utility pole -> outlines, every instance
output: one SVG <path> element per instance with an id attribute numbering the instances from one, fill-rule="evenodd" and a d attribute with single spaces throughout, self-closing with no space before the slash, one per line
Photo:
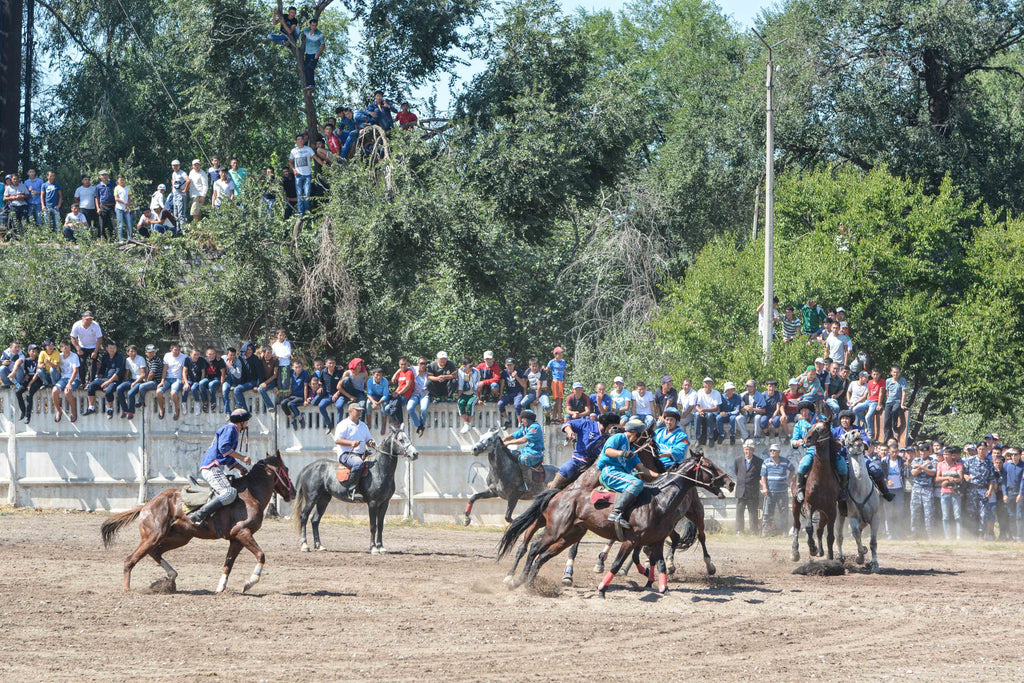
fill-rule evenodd
<path id="1" fill-rule="evenodd" d="M 26 0 L 25 28 L 24 33 L 24 84 L 21 163 L 22 174 L 25 174 L 32 163 L 30 146 L 31 138 L 31 119 L 34 76 L 34 18 L 35 0 Z"/>
<path id="2" fill-rule="evenodd" d="M 774 324 L 773 316 L 774 278 L 774 145 L 773 88 L 774 72 L 773 49 L 786 40 L 770 45 L 756 29 L 751 29 L 768 50 L 768 59 L 766 73 L 766 157 L 765 180 L 765 220 L 763 308 L 760 331 L 762 339 L 763 362 L 767 364 L 770 359 L 770 353 Z"/>

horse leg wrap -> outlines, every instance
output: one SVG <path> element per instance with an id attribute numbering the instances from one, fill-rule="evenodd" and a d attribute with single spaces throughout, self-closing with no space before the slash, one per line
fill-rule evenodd
<path id="1" fill-rule="evenodd" d="M 664 594 L 667 590 L 667 575 L 664 573 L 659 573 L 658 578 L 658 592 Z"/>
<path id="2" fill-rule="evenodd" d="M 468 503 L 466 506 L 465 510 L 465 514 L 468 516 L 470 514 L 472 507 L 472 503 Z"/>
<path id="3" fill-rule="evenodd" d="M 220 578 L 216 592 L 219 593 L 224 592 L 228 578 L 227 574 L 222 574 Z"/>
<path id="4" fill-rule="evenodd" d="M 645 568 L 638 560 L 635 564 L 639 574 L 645 577 L 650 578 L 649 573 L 654 567 L 649 568 Z"/>
<path id="5" fill-rule="evenodd" d="M 614 572 L 608 571 L 599 583 L 598 588 L 599 591 L 604 591 L 610 584 L 614 578 Z"/>

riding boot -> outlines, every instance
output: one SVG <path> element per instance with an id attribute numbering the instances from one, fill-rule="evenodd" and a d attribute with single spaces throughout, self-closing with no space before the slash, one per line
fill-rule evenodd
<path id="1" fill-rule="evenodd" d="M 552 481 L 548 484 L 547 488 L 560 490 L 565 488 L 570 482 L 569 480 L 559 473 L 556 473 Z"/>
<path id="2" fill-rule="evenodd" d="M 798 503 L 803 504 L 805 500 L 805 496 L 807 480 L 807 474 L 798 473 L 796 499 Z"/>
<path id="3" fill-rule="evenodd" d="M 884 475 L 876 477 L 872 477 L 872 481 L 878 489 L 882 497 L 889 502 L 893 501 L 895 497 L 893 493 L 889 491 Z"/>
<path id="4" fill-rule="evenodd" d="M 631 529 L 629 518 L 633 504 L 637 498 L 636 494 L 626 491 L 617 493 L 614 506 L 609 516 L 608 520 L 613 523 L 617 524 L 625 529 Z"/>
<path id="5" fill-rule="evenodd" d="M 357 492 L 357 485 L 359 481 L 361 472 L 354 477 L 351 476 L 345 484 L 345 499 L 351 502 L 364 502 L 363 496 Z"/>
<path id="6" fill-rule="evenodd" d="M 217 511 L 225 506 L 218 498 L 213 498 L 206 503 L 203 507 L 187 516 L 196 525 L 201 526 Z"/>
<path id="7" fill-rule="evenodd" d="M 849 474 L 838 474 L 840 490 L 839 491 L 838 510 L 840 514 L 847 515 L 848 484 L 849 480 Z"/>

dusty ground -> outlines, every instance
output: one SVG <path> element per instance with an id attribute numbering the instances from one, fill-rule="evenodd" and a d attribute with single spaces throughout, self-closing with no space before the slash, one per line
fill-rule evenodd
<path id="1" fill-rule="evenodd" d="M 792 576 L 787 538 L 758 539 L 721 535 L 708 539 L 719 574 L 708 580 L 697 552 L 683 553 L 666 597 L 635 589 L 629 577 L 616 579 L 604 601 L 597 597 L 591 568 L 598 549 L 596 540 L 581 549 L 576 588 L 558 587 L 563 563 L 553 560 L 542 573 L 542 592 L 507 591 L 501 581 L 507 565 L 492 562 L 498 532 L 391 525 L 384 531 L 388 556 L 369 556 L 367 526 L 329 521 L 323 529 L 329 553 L 299 554 L 294 532 L 285 521 L 270 521 L 257 536 L 269 557 L 263 580 L 249 596 L 239 592 L 253 565 L 250 555 L 242 554 L 225 595 L 213 595 L 226 544 L 200 541 L 168 555 L 180 574 L 175 595 L 147 594 L 144 589 L 163 572 L 148 559 L 136 569 L 133 593 L 120 592 L 122 561 L 138 539 L 133 527 L 109 551 L 101 547 L 98 530 L 103 515 L 46 513 L 0 510 L 0 670 L 5 681 L 177 679 L 216 678 L 224 680 L 450 679 L 513 680 L 604 678 L 671 680 L 684 676 L 702 679 L 876 679 L 880 678 L 1020 680 L 1023 676 L 1020 607 L 1019 572 L 1024 547 L 992 544 L 963 546 L 881 541 L 883 575 L 854 574 L 829 578 Z"/>

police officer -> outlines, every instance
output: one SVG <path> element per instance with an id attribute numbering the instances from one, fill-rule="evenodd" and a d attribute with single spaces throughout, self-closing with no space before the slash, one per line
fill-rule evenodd
<path id="1" fill-rule="evenodd" d="M 993 463 L 988 454 L 979 449 L 979 452 L 964 460 L 964 478 L 967 483 L 967 506 L 971 515 L 976 515 L 978 522 L 978 535 L 983 536 L 990 516 L 988 501 L 995 487 L 995 472 Z"/>
<path id="2" fill-rule="evenodd" d="M 936 467 L 926 452 L 918 450 L 918 455 L 910 462 L 910 475 L 913 483 L 911 491 L 911 535 L 917 535 L 921 518 L 923 514 L 926 536 L 931 537 L 933 520 L 932 491 L 933 484 L 936 473 Z"/>

